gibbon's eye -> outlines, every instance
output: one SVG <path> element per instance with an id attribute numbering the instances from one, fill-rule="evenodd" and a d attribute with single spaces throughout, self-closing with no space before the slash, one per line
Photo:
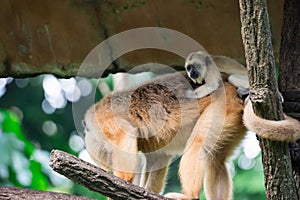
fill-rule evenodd
<path id="1" fill-rule="evenodd" d="M 187 64 L 187 70 L 190 71 L 193 66 L 194 65 L 189 64 L 188 66 Z"/>

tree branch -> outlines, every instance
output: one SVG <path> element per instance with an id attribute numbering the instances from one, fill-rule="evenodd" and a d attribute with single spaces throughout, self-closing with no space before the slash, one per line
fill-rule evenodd
<path id="1" fill-rule="evenodd" d="M 8 200 L 12 199 L 16 200 L 20 199 L 25 200 L 33 200 L 37 199 L 50 200 L 62 199 L 67 200 L 88 200 L 89 198 L 71 195 L 67 194 L 52 192 L 48 192 L 36 190 L 26 189 L 22 188 L 10 187 L 0 187 L 0 199 L 3 200 Z"/>
<path id="2" fill-rule="evenodd" d="M 252 103 L 255 114 L 263 118 L 273 120 L 279 120 L 283 119 L 283 113 L 277 86 L 275 67 L 275 62 L 271 39 L 271 34 L 266 0 L 240 0 L 240 12 L 242 28 L 242 36 L 245 50 L 245 54 L 248 71 L 250 86 L 250 99 Z M 264 167 L 266 194 L 268 199 L 298 199 L 294 180 L 292 174 L 291 160 L 287 143 L 273 141 L 262 138 L 260 138 L 260 145 L 262 149 L 262 154 Z"/>
<path id="3" fill-rule="evenodd" d="M 169 199 L 162 196 L 132 184 L 121 179 L 113 175 L 109 174 L 103 170 L 70 154 L 57 150 L 52 150 L 50 157 L 50 167 L 57 172 L 65 176 L 73 181 L 86 187 L 92 190 L 100 193 L 114 199 L 123 199 L 125 200 L 132 199 Z"/>

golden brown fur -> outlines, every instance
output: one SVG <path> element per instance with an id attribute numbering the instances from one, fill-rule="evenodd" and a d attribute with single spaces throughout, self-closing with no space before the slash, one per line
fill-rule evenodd
<path id="1" fill-rule="evenodd" d="M 243 106 L 243 101 L 237 97 L 236 87 L 227 82 L 210 95 L 200 99 L 190 99 L 185 96 L 187 90 L 191 90 L 190 85 L 197 87 L 187 76 L 177 73 L 159 78 L 126 91 L 117 92 L 107 96 L 88 110 L 85 117 L 86 146 L 88 151 L 96 163 L 120 177 L 128 181 L 132 181 L 139 165 L 139 157 L 138 152 L 144 153 L 146 161 L 139 185 L 158 193 L 163 189 L 168 165 L 172 158 L 176 155 L 183 153 L 180 164 L 179 173 L 182 186 L 183 194 L 172 193 L 167 196 L 176 198 L 199 199 L 203 178 L 207 199 L 231 199 L 231 178 L 225 164 L 227 159 L 244 136 L 245 130 L 242 120 Z"/>
<path id="2" fill-rule="evenodd" d="M 85 139 L 87 149 L 93 160 L 101 167 L 128 181 L 139 178 L 138 182 L 141 186 L 158 193 L 163 189 L 168 165 L 175 155 L 182 154 L 179 171 L 183 194 L 171 193 L 165 195 L 176 199 L 195 199 L 199 198 L 203 182 L 207 200 L 227 200 L 232 198 L 232 187 L 230 175 L 225 164 L 227 159 L 244 136 L 246 130 L 243 123 L 243 102 L 238 97 L 236 87 L 248 88 L 249 84 L 246 75 L 246 70 L 236 62 L 227 57 L 214 57 L 220 71 L 228 74 L 229 80 L 222 85 L 219 79 L 219 74 L 214 66 L 210 67 L 208 57 L 200 51 L 189 55 L 186 64 L 187 74 L 174 74 L 161 77 L 125 91 L 116 92 L 107 96 L 90 108 L 85 115 Z M 249 129 L 255 131 L 261 136 L 276 140 L 285 141 L 295 140 L 299 135 L 300 125 L 298 121 L 288 117 L 284 120 L 278 122 L 262 119 L 254 115 L 250 102 L 245 107 L 244 122 Z M 141 158 L 139 152 L 144 153 L 144 162 Z M 143 172 L 139 169 L 143 164 Z M 205 82 L 200 86 L 195 84 Z M 206 96 L 208 90 L 210 95 Z"/>
<path id="3" fill-rule="evenodd" d="M 262 137 L 278 141 L 295 141 L 300 138 L 300 125 L 299 121 L 290 117 L 286 115 L 284 115 L 285 119 L 280 121 L 275 121 L 263 119 L 255 115 L 253 111 L 251 101 L 249 100 L 246 105 L 244 111 L 244 117 L 243 115 L 245 125 L 248 129 L 254 131 L 259 135 Z"/>

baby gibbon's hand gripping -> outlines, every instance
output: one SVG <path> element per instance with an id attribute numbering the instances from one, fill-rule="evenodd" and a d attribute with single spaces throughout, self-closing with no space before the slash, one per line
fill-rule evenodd
<path id="1" fill-rule="evenodd" d="M 250 130 L 256 132 L 259 136 L 273 140 L 280 141 L 295 141 L 300 138 L 300 125 L 299 121 L 290 117 L 286 115 L 284 115 L 285 119 L 280 121 L 276 121 L 268 120 L 261 118 L 254 114 L 251 101 L 249 99 L 244 109 L 244 113 L 243 118 L 245 126 Z"/>

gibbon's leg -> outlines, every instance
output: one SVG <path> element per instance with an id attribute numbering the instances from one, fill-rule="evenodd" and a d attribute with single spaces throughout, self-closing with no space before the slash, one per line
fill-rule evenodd
<path id="1" fill-rule="evenodd" d="M 198 120 L 196 124 L 192 133 L 191 137 L 187 143 L 185 151 L 181 159 L 179 170 L 180 178 L 181 181 L 183 194 L 189 199 L 199 199 L 202 187 L 203 181 L 204 172 L 206 164 L 206 159 L 207 155 L 205 155 L 203 147 L 203 143 L 208 133 L 211 128 L 212 106 L 208 106 L 201 115 Z"/>
<path id="2" fill-rule="evenodd" d="M 86 147 L 89 154 L 92 159 L 99 167 L 108 172 L 111 168 L 110 169 L 111 161 L 111 154 L 112 154 L 111 150 L 105 148 L 105 144 L 98 141 L 94 135 L 90 132 L 86 132 L 85 139 Z"/>
<path id="3" fill-rule="evenodd" d="M 133 179 L 132 184 L 137 185 L 141 187 L 143 187 L 144 183 L 142 179 L 144 178 L 146 163 L 145 165 L 146 161 L 145 157 L 143 153 L 139 151 L 138 156 L 138 160 L 137 162 L 138 164 L 136 168 L 136 172 Z"/>
<path id="4" fill-rule="evenodd" d="M 205 166 L 205 158 L 200 158 L 199 153 L 201 150 L 201 148 L 203 140 L 201 137 L 196 136 L 193 141 L 191 145 L 184 153 L 182 157 L 180 162 L 179 173 L 182 186 L 182 191 L 186 198 L 191 199 L 199 199 L 200 194 L 201 192 L 203 181 L 203 177 Z"/>
<path id="5" fill-rule="evenodd" d="M 145 171 L 142 178 L 141 183 L 141 187 L 143 187 L 147 189 L 156 193 L 158 193 L 162 192 L 163 188 L 164 188 L 166 176 L 168 171 L 168 166 L 173 156 L 162 154 L 155 154 L 153 155 L 149 154 L 147 155 L 146 156 L 146 164 Z"/>
<path id="6" fill-rule="evenodd" d="M 227 159 L 232 153 L 236 147 L 244 137 L 246 130 L 242 123 L 242 105 L 237 103 L 234 108 L 230 108 L 231 113 L 227 112 L 224 125 L 221 134 L 219 135 L 215 145 L 212 151 L 207 155 L 206 160 L 205 172 L 204 183 L 204 189 L 206 196 L 207 200 L 216 200 L 214 199 L 223 200 L 228 200 L 232 199 L 232 182 L 231 175 L 226 165 Z"/>
<path id="7" fill-rule="evenodd" d="M 104 136 L 102 131 L 98 125 L 96 115 L 96 107 L 97 106 L 93 105 L 88 110 L 85 115 L 83 123 L 85 135 L 85 142 L 86 148 L 89 154 L 92 159 L 98 166 L 106 171 L 110 171 L 112 162 L 111 158 L 112 154 L 112 148 L 109 140 Z"/>
<path id="8" fill-rule="evenodd" d="M 113 174 L 127 181 L 132 182 L 136 171 L 137 171 L 138 163 L 138 157 L 137 138 L 133 136 L 135 135 L 125 133 L 121 133 L 121 129 L 119 133 L 117 133 L 118 137 L 118 141 L 116 141 L 116 144 L 111 145 L 115 145 L 112 154 L 112 164 Z"/>
<path id="9" fill-rule="evenodd" d="M 202 187 L 205 167 L 206 165 L 206 156 L 202 147 L 206 136 L 210 128 L 211 122 L 211 117 L 212 111 L 210 105 L 200 116 L 186 145 L 185 150 L 180 161 L 179 172 L 182 189 L 183 194 L 175 193 L 169 193 L 164 196 L 176 199 L 199 199 Z"/>
<path id="10" fill-rule="evenodd" d="M 95 163 L 102 169 L 107 172 L 109 172 L 111 168 L 109 167 L 107 166 L 109 165 L 103 164 L 106 162 L 103 160 L 108 160 L 109 155 L 111 158 L 111 153 L 107 152 L 103 152 L 102 154 L 103 156 L 101 157 L 101 161 L 98 161 L 99 159 L 95 157 L 93 156 L 95 155 L 90 154 L 90 156 Z"/>
<path id="11" fill-rule="evenodd" d="M 210 156 L 207 159 L 207 160 L 204 183 L 204 190 L 206 195 L 206 199 L 209 200 L 227 200 L 232 199 L 232 186 L 230 173 L 227 168 L 225 160 L 223 160 L 218 157 L 219 158 L 214 158 Z"/>
<path id="12" fill-rule="evenodd" d="M 217 143 L 215 145 L 214 149 L 207 155 L 206 160 L 205 172 L 204 183 L 204 189 L 206 196 L 206 200 L 228 200 L 232 199 L 232 182 L 231 175 L 226 165 L 227 159 L 232 153 L 236 147 L 244 137 L 246 130 L 242 123 L 241 114 L 239 107 L 242 105 L 237 104 L 235 108 L 236 110 L 232 108 L 230 109 L 231 113 L 226 115 L 225 122 L 223 127 L 222 132 L 218 137 Z"/>

